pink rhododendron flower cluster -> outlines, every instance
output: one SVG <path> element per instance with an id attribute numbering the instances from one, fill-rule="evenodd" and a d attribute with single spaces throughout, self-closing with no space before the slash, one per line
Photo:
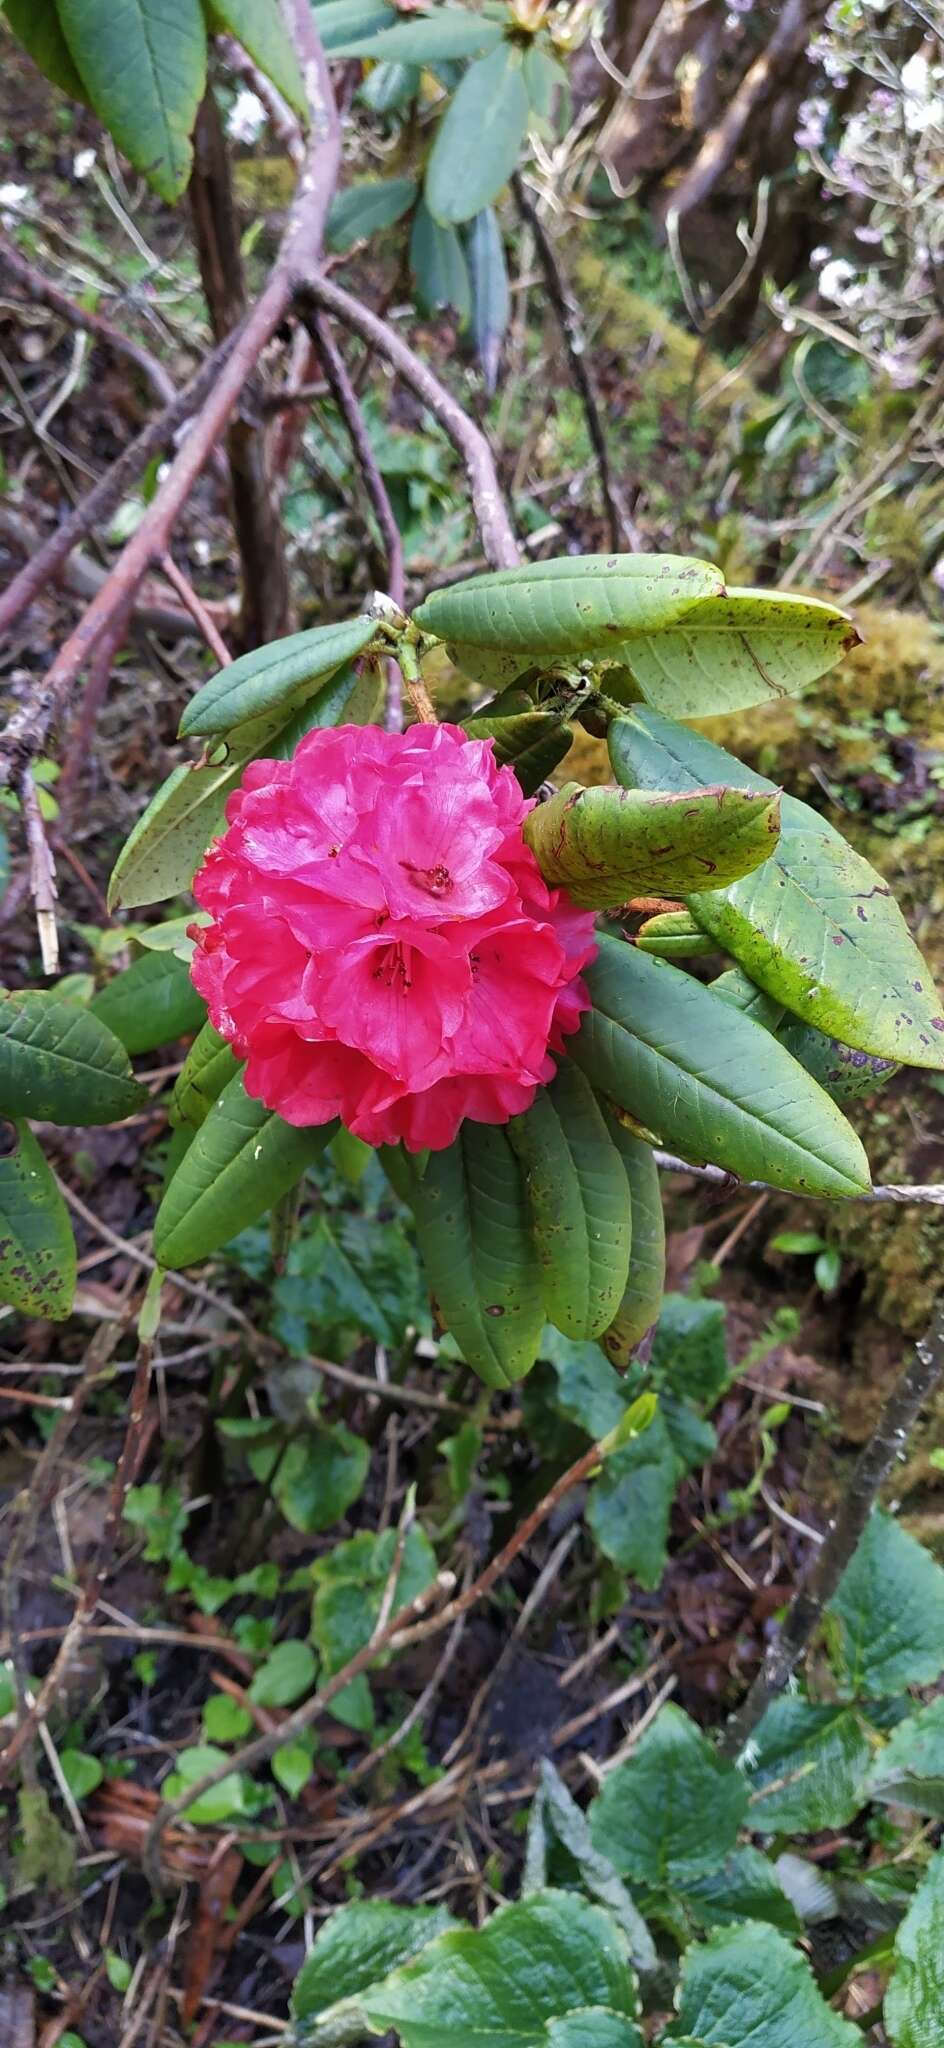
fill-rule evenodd
<path id="1" fill-rule="evenodd" d="M 402 1140 L 413 1150 L 450 1144 L 463 1117 L 496 1124 L 527 1108 L 589 1002 L 579 972 L 595 952 L 593 916 L 545 884 L 520 828 L 530 808 L 511 769 L 495 765 L 491 741 L 470 740 L 455 725 L 418 725 L 403 736 L 352 726 L 309 733 L 289 762 L 261 760 L 250 765 L 227 807 L 228 830 L 209 852 L 193 887 L 213 923 L 197 928 L 193 975 L 216 1027 L 246 1061 L 246 1090 L 294 1125 L 316 1125 L 340 1116 L 349 1129 L 372 1144 Z"/>

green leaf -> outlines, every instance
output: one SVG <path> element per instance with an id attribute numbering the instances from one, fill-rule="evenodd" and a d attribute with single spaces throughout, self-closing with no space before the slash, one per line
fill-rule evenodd
<path id="1" fill-rule="evenodd" d="M 634 942 L 640 949 L 658 957 L 672 960 L 689 958 L 715 951 L 714 942 L 702 932 L 688 911 L 658 913 L 645 919 L 635 935 Z"/>
<path id="2" fill-rule="evenodd" d="M 868 1797 L 881 1803 L 906 1807 L 944 1820 L 944 1696 L 940 1696 L 899 1723 L 873 1762 L 868 1784 Z"/>
<path id="3" fill-rule="evenodd" d="M 734 1848 L 719 1867 L 678 1887 L 691 1915 L 702 1927 L 711 1928 L 750 1919 L 762 1921 L 789 1935 L 800 1935 L 803 1930 L 798 1913 L 779 1881 L 775 1868 L 759 1850 L 751 1845 Z"/>
<path id="4" fill-rule="evenodd" d="M 46 1315 L 55 1323 L 63 1323 L 70 1314 L 76 1283 L 76 1246 L 69 1212 L 29 1125 L 13 1120 L 14 1149 L 0 1153 L 0 1300 L 28 1315 Z M 8 1133 L 0 1127 L 0 1137 L 8 1144 Z"/>
<path id="5" fill-rule="evenodd" d="M 538 1797 L 545 1837 L 550 1830 L 576 1864 L 584 1889 L 606 1909 L 626 1936 L 632 1961 L 639 1969 L 652 1970 L 658 1965 L 655 1945 L 623 1882 L 608 1859 L 594 1845 L 588 1819 L 573 1798 L 551 1760 L 543 1759 Z"/>
<path id="6" fill-rule="evenodd" d="M 434 220 L 422 199 L 416 210 L 411 233 L 410 260 L 416 284 L 417 296 L 421 310 L 431 315 L 446 307 L 453 307 L 463 325 L 467 319 L 471 306 L 471 285 L 464 251 L 456 231 Z"/>
<path id="7" fill-rule="evenodd" d="M 894 1971 L 885 1996 L 884 2013 L 886 2029 L 894 2048 L 940 2048 L 942 2033 L 941 1959 L 944 1952 L 944 1851 L 939 1850 L 932 1860 L 896 1936 L 894 1948 Z"/>
<path id="8" fill-rule="evenodd" d="M 96 1757 L 74 1748 L 60 1750 L 59 1761 L 63 1775 L 75 1800 L 79 1801 L 89 1796 L 102 1783 L 104 1775 L 103 1767 Z"/>
<path id="9" fill-rule="evenodd" d="M 147 1092 L 135 1081 L 124 1046 L 104 1019 L 83 1006 L 49 992 L 24 990 L 0 998 L 0 1114 L 23 1115 L 58 1124 L 85 1126 L 120 1121 L 140 1109 Z"/>
<path id="10" fill-rule="evenodd" d="M 439 1936 L 417 1959 L 359 1998 L 370 2026 L 379 2033 L 394 2026 L 405 2048 L 456 2048 L 457 2041 L 474 2040 L 477 2048 L 542 2048 L 551 2041 L 550 2024 L 584 2008 L 604 2007 L 627 2019 L 637 2012 L 635 1982 L 625 1954 L 625 1939 L 606 1913 L 573 1893 L 546 1890 L 499 1909 L 480 1930 L 467 1928 Z"/>
<path id="11" fill-rule="evenodd" d="M 204 1703 L 201 1716 L 203 1730 L 207 1740 L 216 1744 L 238 1742 L 251 1733 L 253 1726 L 252 1716 L 242 1704 L 225 1693 L 215 1693 Z"/>
<path id="12" fill-rule="evenodd" d="M 790 1020 L 777 1034 L 791 1054 L 819 1083 L 837 1103 L 871 1096 L 900 1070 L 900 1063 L 849 1047 L 809 1025 Z"/>
<path id="13" fill-rule="evenodd" d="M 830 1650 L 842 1691 L 857 1697 L 893 1697 L 909 1685 L 932 1684 L 944 1669 L 944 1571 L 924 1548 L 884 1511 L 874 1510 L 826 1614 L 830 1627 Z"/>
<path id="14" fill-rule="evenodd" d="M 268 1708 L 293 1706 L 312 1690 L 317 1670 L 316 1659 L 309 1643 L 303 1640 L 287 1640 L 278 1644 L 256 1672 L 249 1687 L 248 1697 L 254 1704 Z"/>
<path id="15" fill-rule="evenodd" d="M 393 5 L 377 4 L 377 0 L 314 0 L 313 9 L 315 23 L 324 50 L 333 55 L 339 47 L 356 38 L 367 36 L 396 24 L 399 15 Z"/>
<path id="16" fill-rule="evenodd" d="M 511 765 L 526 795 L 533 794 L 552 773 L 569 751 L 573 738 L 573 729 L 553 714 L 536 711 L 523 712 L 508 716 L 496 716 L 487 712 L 466 721 L 464 728 L 471 738 L 493 738 L 495 759 L 501 765 Z"/>
<path id="17" fill-rule="evenodd" d="M 503 34 L 502 24 L 462 8 L 439 4 L 432 14 L 402 20 L 392 27 L 383 27 L 372 34 L 358 35 L 334 48 L 333 55 L 344 58 L 367 57 L 376 62 L 391 61 L 422 66 L 473 56 L 499 42 Z"/>
<path id="18" fill-rule="evenodd" d="M 487 1385 L 506 1388 L 525 1375 L 536 1359 L 545 1317 L 540 1273 L 530 1237 L 524 1186 L 515 1156 L 503 1129 L 466 1120 L 450 1148 L 433 1153 L 413 1196 L 418 1242 L 435 1306 L 465 1358 Z"/>
<path id="19" fill-rule="evenodd" d="M 783 1006 L 755 985 L 741 968 L 733 967 L 719 975 L 710 983 L 713 993 L 771 1031 L 776 1029 L 784 1014 Z"/>
<path id="20" fill-rule="evenodd" d="M 718 788 L 687 796 L 583 786 L 572 782 L 530 813 L 522 829 L 548 883 L 565 887 L 579 905 L 597 909 L 620 904 L 643 892 L 682 895 L 694 887 L 719 888 L 765 863 L 776 846 L 779 829 L 779 800 L 764 793 Z"/>
<path id="21" fill-rule="evenodd" d="M 306 1167 L 325 1149 L 337 1124 L 298 1129 L 287 1124 L 247 1095 L 239 1074 L 230 1081 L 200 1127 L 164 1195 L 154 1225 L 154 1253 L 163 1266 L 185 1266 L 204 1259 L 265 1212 L 299 1180 Z"/>
<path id="22" fill-rule="evenodd" d="M 509 324 L 511 300 L 504 246 L 494 209 L 486 207 L 475 216 L 470 228 L 467 247 L 471 292 L 472 332 L 487 391 L 493 392 L 497 385 L 502 343 Z"/>
<path id="23" fill-rule="evenodd" d="M 278 0 L 208 0 L 209 21 L 212 28 L 229 33 L 240 43 L 261 72 L 270 79 L 287 102 L 305 119 L 309 112 L 304 80 L 296 51 L 281 14 Z"/>
<path id="24" fill-rule="evenodd" d="M 834 665 L 861 637 L 846 613 L 827 603 L 778 592 L 729 588 L 724 595 L 703 598 L 687 615 L 682 626 L 625 641 L 613 650 L 613 659 L 627 665 L 647 701 L 659 712 L 676 719 L 700 718 L 749 708 L 774 698 L 796 695 Z"/>
<path id="25" fill-rule="evenodd" d="M 194 1041 L 175 1084 L 172 1099 L 173 1118 L 198 1128 L 224 1089 L 241 1069 L 241 1064 L 229 1045 L 208 1020 L 202 1027 Z"/>
<path id="26" fill-rule="evenodd" d="M 748 973 L 752 981 L 807 1022 L 854 1048 L 917 1066 L 944 1068 L 944 1014 L 928 970 L 884 881 L 823 818 L 793 797 L 782 798 L 780 840 L 769 862 L 753 876 L 732 884 L 725 892 L 691 894 L 687 900 L 698 922 Z M 610 725 L 609 745 L 617 781 L 630 786 L 692 790 L 724 780 L 742 788 L 775 789 L 720 748 L 651 711 L 638 710 Z"/>
<path id="27" fill-rule="evenodd" d="M 245 1782 L 239 1772 L 230 1772 L 219 1784 L 190 1803 L 186 1809 L 186 1820 L 197 1824 L 214 1825 L 232 1818 L 245 1810 Z M 164 1780 L 161 1789 L 163 1798 L 172 1799 L 186 1793 L 189 1787 L 227 1761 L 226 1753 L 213 1744 L 193 1746 L 179 1753 L 175 1770 Z"/>
<path id="28" fill-rule="evenodd" d="M 562 1414 L 575 1423 L 595 1441 L 603 1438 L 620 1423 L 626 1408 L 627 1389 L 620 1375 L 613 1370 L 596 1344 L 589 1342 L 575 1342 L 548 1326 L 542 1338 L 539 1354 L 553 1365 L 557 1380 L 556 1405 Z"/>
<path id="29" fill-rule="evenodd" d="M 313 1761 L 309 1750 L 300 1742 L 285 1745 L 274 1753 L 271 1763 L 273 1776 L 291 1798 L 296 1798 L 313 1777 Z"/>
<path id="30" fill-rule="evenodd" d="M 796 1192 L 840 1196 L 858 1195 L 870 1186 L 867 1160 L 857 1136 L 830 1099 L 768 1032 L 667 962 L 653 960 L 623 942 L 604 936 L 585 977 L 594 1005 L 569 1043 L 569 1053 L 594 1085 L 673 1149 L 694 1162 L 713 1161 L 746 1180 L 759 1179 Z"/>
<path id="31" fill-rule="evenodd" d="M 492 202 L 515 169 L 528 126 L 529 104 L 522 68 L 521 50 L 504 40 L 487 55 L 474 61 L 465 73 L 438 128 L 426 174 L 425 199 L 431 214 L 446 226 L 469 220 Z"/>
<path id="32" fill-rule="evenodd" d="M 369 1468 L 369 1445 L 340 1424 L 331 1426 L 316 1424 L 295 1437 L 279 1461 L 272 1482 L 273 1496 L 288 1523 L 303 1534 L 316 1534 L 335 1525 L 362 1492 Z"/>
<path id="33" fill-rule="evenodd" d="M 369 1641 L 384 1603 L 399 1545 L 399 1533 L 391 1527 L 378 1536 L 365 1532 L 337 1545 L 310 1568 L 315 1588 L 312 1610 L 311 1636 L 323 1659 L 326 1674 L 332 1674 L 343 1668 Z M 423 1530 L 414 1523 L 405 1535 L 393 1593 L 391 1613 L 412 1601 L 431 1585 L 436 1575 L 436 1556 Z M 362 1674 L 336 1698 L 331 1707 L 335 1716 L 366 1733 L 373 1726 L 373 1711 L 367 1677 Z M 389 1653 L 376 1659 L 378 1668 L 389 1661 Z"/>
<path id="34" fill-rule="evenodd" d="M 631 629 L 654 630 L 669 626 L 685 615 L 699 599 L 721 587 L 721 571 L 704 561 L 678 556 L 648 556 L 636 554 L 555 558 L 513 569 L 485 573 L 431 594 L 413 615 L 421 629 L 447 641 L 508 654 L 528 653 L 533 659 L 591 655 Z"/>
<path id="35" fill-rule="evenodd" d="M 206 1005 L 191 981 L 188 966 L 173 953 L 147 952 L 104 986 L 85 1013 L 107 1027 L 131 1055 L 143 1053 L 199 1030 L 206 1021 Z"/>
<path id="36" fill-rule="evenodd" d="M 621 1155 L 630 1191 L 632 1222 L 632 1245 L 627 1285 L 615 1317 L 600 1340 L 608 1356 L 620 1369 L 626 1370 L 635 1348 L 658 1317 L 663 1297 L 665 1274 L 665 1230 L 658 1171 L 651 1148 L 630 1134 L 614 1117 L 607 1115 L 609 1132 Z"/>
<path id="37" fill-rule="evenodd" d="M 329 210 L 326 228 L 326 241 L 329 248 L 337 252 L 344 252 L 359 242 L 395 224 L 406 214 L 416 198 L 417 188 L 415 181 L 407 176 L 382 180 L 366 180 L 352 184 L 334 198 Z M 371 621 L 374 632 L 377 626 Z"/>
<path id="38" fill-rule="evenodd" d="M 611 1771 L 588 1809 L 593 1841 L 622 1875 L 662 1888 L 716 1869 L 719 1861 L 733 1848 L 747 1809 L 747 1791 L 739 1772 L 719 1755 L 707 1738 L 678 1706 L 664 1706 L 630 1758 Z"/>
<path id="39" fill-rule="evenodd" d="M 767 1833 L 812 1833 L 829 1827 L 842 1828 L 858 1814 L 866 1800 L 872 1748 L 858 1715 L 851 1708 L 812 1704 L 796 1696 L 774 1700 L 754 1733 L 741 1762 L 751 1790 L 751 1828 Z"/>
<path id="40" fill-rule="evenodd" d="M 69 50 L 60 22 L 55 0 L 5 0 L 3 12 L 12 32 L 47 79 L 76 100 L 87 103 L 86 92 Z"/>
<path id="41" fill-rule="evenodd" d="M 715 1404 L 729 1383 L 731 1372 L 728 1357 L 724 1303 L 672 1293 L 666 1296 L 662 1305 L 650 1355 L 650 1368 L 656 1385 L 665 1385 L 679 1398 L 693 1400 L 708 1408 Z"/>
<path id="42" fill-rule="evenodd" d="M 666 1565 L 669 1516 L 682 1466 L 671 1441 L 663 1415 L 658 1410 L 647 1428 L 608 1457 L 602 1471 L 590 1490 L 585 1518 L 600 1550 L 620 1569 L 649 1591 L 658 1586 Z"/>
<path id="43" fill-rule="evenodd" d="M 549 2021 L 544 2038 L 550 2048 L 645 2048 L 644 2037 L 636 2024 L 611 2010 L 600 2007 L 578 2009 L 565 2017 Z"/>
<path id="44" fill-rule="evenodd" d="M 379 1899 L 353 1901 L 334 1910 L 323 1924 L 299 1974 L 292 1993 L 291 2011 L 294 2021 L 311 2022 L 338 2000 L 339 1991 L 347 2001 L 382 1980 L 387 1974 L 419 1953 L 432 1940 L 457 1924 L 445 1907 L 398 1906 Z"/>
<path id="45" fill-rule="evenodd" d="M 185 190 L 192 163 L 190 138 L 206 82 L 207 38 L 200 0 L 57 0 L 59 20 L 71 55 L 93 107 L 122 151 L 165 201 L 173 201 Z"/>
<path id="46" fill-rule="evenodd" d="M 510 1120 L 507 1134 L 523 1170 L 532 1238 L 542 1274 L 545 1306 L 549 1317 L 568 1337 L 579 1340 L 599 1335 L 611 1322 L 622 1298 L 628 1273 L 631 1238 L 630 1200 L 625 1172 L 589 1083 L 571 1063 L 563 1060 L 553 1081 L 538 1091 L 530 1110 Z"/>
<path id="47" fill-rule="evenodd" d="M 678 2048 L 681 2037 L 692 2033 L 711 2048 L 715 2044 L 757 2044 L 757 2048 L 862 2048 L 860 2030 L 832 2011 L 820 1994 L 807 1961 L 781 1934 L 759 1922 L 748 1922 L 716 1933 L 706 1944 L 691 1947 L 683 1959 L 677 2018 L 662 2039 Z"/>
<path id="48" fill-rule="evenodd" d="M 337 671 L 361 654 L 376 633 L 376 622 L 363 616 L 351 620 L 310 629 L 251 651 L 223 669 L 198 691 L 186 708 L 180 722 L 180 737 L 227 735 L 249 720 L 276 712 L 287 716 L 320 689 Z"/>

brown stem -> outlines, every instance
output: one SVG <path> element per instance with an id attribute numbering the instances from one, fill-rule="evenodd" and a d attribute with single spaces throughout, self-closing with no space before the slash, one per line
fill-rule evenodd
<path id="1" fill-rule="evenodd" d="M 589 370 L 580 310 L 560 268 L 551 238 L 519 172 L 514 172 L 511 182 L 519 214 L 530 226 L 548 294 L 563 340 L 571 378 L 582 404 L 588 433 L 594 451 L 607 523 L 609 547 L 616 552 L 625 544 L 635 551 L 641 546 L 639 534 L 625 507 L 621 503 L 611 468 L 606 436 Z"/>
<path id="2" fill-rule="evenodd" d="M 866 1191 L 849 1198 L 859 1203 L 893 1203 L 905 1205 L 944 1207 L 944 1183 L 916 1185 L 892 1184 L 876 1184 Z M 660 1170 L 681 1173 L 729 1191 L 739 1185 L 758 1190 L 781 1192 L 763 1181 L 739 1182 L 738 1178 L 719 1166 L 694 1164 L 656 1148 L 653 1155 Z"/>
<path id="3" fill-rule="evenodd" d="M 241 565 L 242 611 L 239 639 L 245 649 L 284 636 L 290 625 L 290 591 L 283 536 L 269 481 L 263 428 L 237 416 L 230 421 L 227 437 L 234 528 Z M 229 151 L 212 87 L 200 105 L 194 135 L 194 165 L 189 188 L 195 246 L 214 339 L 220 343 L 245 316 L 247 299 Z"/>
<path id="4" fill-rule="evenodd" d="M 402 611 L 405 601 L 405 576 L 402 540 L 386 487 L 373 450 L 362 410 L 342 356 L 323 317 L 311 314 L 307 323 L 329 388 L 344 422 L 356 461 L 377 520 L 386 557 L 386 591 Z M 402 724 L 402 677 L 399 664 L 391 659 L 387 662 L 386 724 L 387 730 L 398 731 Z"/>
<path id="5" fill-rule="evenodd" d="M 165 1828 L 233 1771 L 242 1771 L 267 1760 L 285 1743 L 293 1741 L 321 1717 L 341 1690 L 372 1665 L 387 1648 L 398 1650 L 454 1624 L 488 1592 L 572 1488 L 587 1478 L 603 1457 L 600 1443 L 594 1443 L 553 1485 L 480 1575 L 457 1596 L 427 1620 L 420 1619 L 442 1590 L 450 1591 L 455 1582 L 452 1573 L 441 1573 L 430 1588 L 396 1612 L 383 1628 L 375 1628 L 369 1641 L 307 1701 L 293 1711 L 275 1730 L 264 1732 L 227 1760 L 226 1764 L 190 1785 L 176 1800 L 164 1802 L 155 1814 L 143 1851 L 144 1869 L 155 1889 L 161 1889 L 160 1842 Z"/>
<path id="6" fill-rule="evenodd" d="M 174 402 L 146 426 L 75 509 L 33 553 L 5 592 L 0 593 L 0 632 L 4 632 L 41 591 L 57 577 L 62 565 L 83 538 L 110 518 L 142 470 L 171 444 L 178 430 L 200 409 L 216 385 L 224 364 L 236 343 L 235 335 L 211 355 Z"/>
<path id="7" fill-rule="evenodd" d="M 940 1303 L 928 1334 L 917 1344 L 913 1358 L 893 1388 L 872 1435 L 861 1454 L 850 1485 L 807 1578 L 794 1597 L 778 1636 L 765 1655 L 763 1665 L 740 1709 L 731 1719 L 722 1738 L 721 1752 L 732 1759 L 739 1755 L 770 1704 L 785 1688 L 835 1592 L 864 1531 L 881 1488 L 901 1455 L 921 1410 L 944 1375 L 944 1303 Z"/>
<path id="8" fill-rule="evenodd" d="M 778 80 L 803 53 L 811 37 L 813 24 L 820 14 L 819 0 L 788 0 L 777 16 L 770 39 L 741 80 L 721 120 L 705 138 L 695 158 L 678 185 L 671 192 L 665 209 L 680 219 L 702 203 L 733 162 L 747 126 L 764 101 L 769 98 Z"/>
<path id="9" fill-rule="evenodd" d="M 346 328 L 360 335 L 408 384 L 451 439 L 461 455 L 467 471 L 474 510 L 487 559 L 493 568 L 517 567 L 521 559 L 498 479 L 493 456 L 486 436 L 424 362 L 386 321 L 379 317 L 331 279 L 319 274 L 300 279 L 296 296 L 300 304 L 325 308 Z"/>
<path id="10" fill-rule="evenodd" d="M 168 552 L 162 559 L 161 566 L 163 574 L 177 592 L 207 645 L 222 668 L 232 664 L 233 657 L 222 638 L 212 617 L 196 591 Z"/>
<path id="11" fill-rule="evenodd" d="M 263 351 L 290 308 L 296 288 L 317 263 L 340 158 L 340 130 L 327 67 L 307 0 L 293 0 L 296 41 L 305 69 L 311 108 L 308 150 L 279 252 L 266 286 L 232 341 L 227 359 L 213 379 L 199 413 L 148 510 L 98 594 L 30 697 L 9 722 L 0 753 L 0 785 L 20 772 L 41 749 L 97 643 L 132 598 L 146 572 L 166 554 L 173 526 L 230 417 Z"/>
<path id="12" fill-rule="evenodd" d="M 87 310 L 73 300 L 58 284 L 47 278 L 21 254 L 5 235 L 0 235 L 0 272 L 5 271 L 34 304 L 43 305 L 60 315 L 69 325 L 91 335 L 112 353 L 124 357 L 139 370 L 162 407 L 171 406 L 177 398 L 177 388 L 163 364 L 144 346 L 125 334 L 99 313 Z"/>

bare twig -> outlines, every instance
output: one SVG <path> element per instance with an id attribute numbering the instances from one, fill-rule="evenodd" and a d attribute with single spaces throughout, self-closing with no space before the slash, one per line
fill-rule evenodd
<path id="1" fill-rule="evenodd" d="M 47 839 L 32 769 L 27 765 L 20 780 L 19 791 L 24 820 L 29 858 L 30 888 L 35 910 L 43 973 L 47 975 L 56 974 L 59 966 L 59 943 L 55 908 L 58 895 L 53 857 Z"/>
<path id="2" fill-rule="evenodd" d="M 511 181 L 518 211 L 531 228 L 549 299 L 559 326 L 573 383 L 582 403 L 588 434 L 595 454 L 611 549 L 617 551 L 625 544 L 637 551 L 641 544 L 639 533 L 620 498 L 612 473 L 605 431 L 588 365 L 580 310 L 560 267 L 550 235 L 520 173 L 515 171 Z"/>
<path id="3" fill-rule="evenodd" d="M 200 633 L 221 667 L 230 665 L 233 658 L 221 636 L 212 617 L 188 579 L 179 568 L 168 550 L 161 562 L 162 572 L 181 598 L 183 604 L 196 624 Z"/>
<path id="4" fill-rule="evenodd" d="M 868 1190 L 847 1199 L 868 1203 L 888 1203 L 933 1206 L 944 1206 L 944 1183 L 938 1184 L 876 1184 Z M 719 1166 L 694 1164 L 656 1148 L 653 1155 L 657 1165 L 663 1171 L 681 1173 L 728 1190 L 738 1186 L 742 1186 L 761 1191 L 782 1192 L 761 1181 L 742 1182 Z"/>
<path id="5" fill-rule="evenodd" d="M 298 302 L 325 308 L 347 329 L 360 335 L 407 383 L 441 425 L 462 456 L 468 476 L 474 512 L 489 565 L 496 568 L 518 566 L 520 555 L 498 480 L 493 455 L 486 436 L 426 364 L 389 324 L 328 277 L 318 274 L 299 281 Z"/>
<path id="6" fill-rule="evenodd" d="M 861 1454 L 852 1479 L 807 1578 L 794 1597 L 781 1630 L 765 1655 L 763 1665 L 739 1711 L 730 1720 L 722 1741 L 722 1752 L 732 1759 L 740 1754 L 771 1703 L 785 1688 L 835 1592 L 864 1531 L 881 1488 L 902 1453 L 921 1410 L 944 1375 L 944 1302 L 939 1303 L 928 1335 L 917 1344 L 913 1357 L 893 1388 L 872 1435 Z"/>
<path id="7" fill-rule="evenodd" d="M 170 407 L 177 399 L 177 389 L 165 366 L 144 346 L 125 334 L 104 317 L 79 305 L 61 287 L 31 264 L 5 235 L 0 235 L 0 273 L 6 272 L 34 304 L 43 305 L 56 313 L 72 327 L 89 334 L 114 354 L 122 356 L 138 368 L 162 407 Z"/>

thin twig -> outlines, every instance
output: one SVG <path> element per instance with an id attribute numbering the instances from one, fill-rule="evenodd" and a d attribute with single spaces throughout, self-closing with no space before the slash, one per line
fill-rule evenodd
<path id="1" fill-rule="evenodd" d="M 165 366 L 144 346 L 125 334 L 99 313 L 90 311 L 76 302 L 56 283 L 31 264 L 5 235 L 0 235 L 0 272 L 6 271 L 34 304 L 42 305 L 55 312 L 71 326 L 92 336 L 112 353 L 122 356 L 138 368 L 162 407 L 172 406 L 177 398 L 177 389 Z"/>
<path id="2" fill-rule="evenodd" d="M 207 645 L 222 668 L 230 665 L 233 658 L 206 607 L 188 579 L 179 568 L 168 550 L 160 561 L 163 574 L 177 592 L 186 609 L 195 622 Z"/>
<path id="3" fill-rule="evenodd" d="M 663 1171 L 684 1174 L 723 1188 L 729 1191 L 738 1186 L 769 1192 L 783 1192 L 762 1181 L 741 1181 L 718 1166 L 694 1164 L 655 1148 L 653 1155 L 657 1165 Z M 944 1206 L 944 1183 L 908 1185 L 902 1184 L 879 1184 L 848 1199 L 858 1202 Z"/>
<path id="4" fill-rule="evenodd" d="M 20 779 L 19 792 L 25 826 L 29 861 L 30 888 L 35 910 L 43 973 L 48 976 L 57 973 L 59 965 L 59 941 L 56 920 L 56 905 L 58 894 L 53 856 L 47 839 L 32 769 L 27 765 Z"/>
<path id="5" fill-rule="evenodd" d="M 772 1701 L 783 1691 L 818 1626 L 867 1525 L 880 1490 L 903 1452 L 914 1423 L 944 1374 L 944 1302 L 940 1302 L 928 1334 L 917 1344 L 913 1357 L 892 1390 L 873 1433 L 860 1456 L 850 1484 L 805 1581 L 795 1595 L 779 1634 L 767 1650 L 762 1667 L 741 1707 L 730 1721 L 722 1739 L 722 1753 L 731 1758 L 738 1757 Z"/>

